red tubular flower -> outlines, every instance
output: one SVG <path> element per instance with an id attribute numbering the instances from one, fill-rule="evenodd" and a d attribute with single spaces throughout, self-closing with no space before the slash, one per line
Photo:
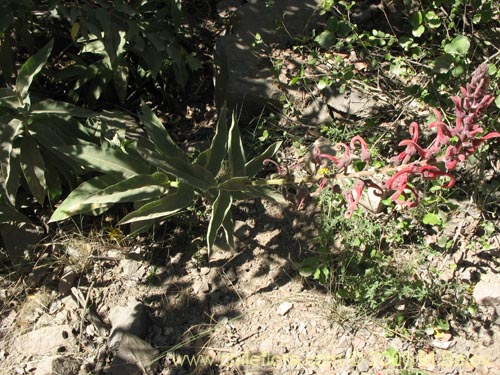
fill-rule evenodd
<path id="1" fill-rule="evenodd" d="M 427 160 L 429 155 L 428 150 L 424 150 L 422 147 L 412 140 L 404 140 L 399 143 L 399 146 L 407 146 L 406 153 L 408 155 L 413 155 L 416 153 L 418 153 L 420 157 Z"/>
<path id="2" fill-rule="evenodd" d="M 446 184 L 442 186 L 445 188 L 450 188 L 454 185 L 456 181 L 455 177 L 451 174 L 440 170 L 438 167 L 430 165 L 420 166 L 418 173 L 420 173 L 424 179 L 429 179 L 434 180 L 442 176 L 446 176 L 450 178 L 450 181 Z"/>
<path id="3" fill-rule="evenodd" d="M 323 153 L 318 155 L 319 159 L 325 158 L 331 161 L 338 167 L 340 163 L 339 159 L 329 154 L 323 154 Z"/>
<path id="4" fill-rule="evenodd" d="M 356 143 L 360 143 L 362 151 L 361 152 L 361 160 L 366 163 L 369 163 L 371 156 L 370 152 L 365 141 L 361 136 L 357 135 L 358 136 L 353 137 L 350 142 L 350 147 L 352 151 L 356 148 Z"/>
<path id="5" fill-rule="evenodd" d="M 363 190 L 366 184 L 361 180 L 357 180 L 353 188 L 353 192 L 345 191 L 344 190 L 343 194 L 345 198 L 348 203 L 348 206 L 346 210 L 344 215 L 346 218 L 350 218 L 354 212 L 357 207 L 362 196 Z"/>
<path id="6" fill-rule="evenodd" d="M 287 168 L 281 165 L 280 165 L 275 161 L 271 159 L 266 159 L 263 161 L 263 165 L 265 165 L 272 164 L 276 169 L 276 173 L 280 176 L 282 177 L 287 175 L 288 173 L 288 172 Z"/>
<path id="7" fill-rule="evenodd" d="M 397 204 L 402 206 L 413 207 L 417 207 L 420 202 L 420 197 L 418 193 L 415 189 L 415 188 L 408 186 L 407 186 L 403 189 L 399 189 L 389 198 Z M 410 200 L 406 191 L 408 191 L 414 196 L 414 200 Z M 398 199 L 402 196 L 403 196 L 403 200 Z"/>
<path id="8" fill-rule="evenodd" d="M 313 198 L 314 197 L 318 196 L 321 192 L 323 190 L 328 186 L 329 180 L 326 178 L 322 178 L 324 179 L 321 179 L 318 187 L 314 192 L 310 194 Z"/>
<path id="9" fill-rule="evenodd" d="M 438 110 L 434 110 L 434 112 L 437 118 L 437 121 L 432 122 L 429 126 L 429 128 L 437 128 L 437 134 L 434 145 L 433 146 L 433 150 L 434 152 L 435 148 L 448 143 L 449 142 L 449 138 L 452 137 L 451 131 L 447 125 L 442 121 L 442 117 L 440 112 Z"/>
<path id="10" fill-rule="evenodd" d="M 386 183 L 387 189 L 391 190 L 395 190 L 400 188 L 402 186 L 406 186 L 408 179 L 408 175 L 414 173 L 415 171 L 415 167 L 413 166 L 409 166 L 395 173 Z"/>

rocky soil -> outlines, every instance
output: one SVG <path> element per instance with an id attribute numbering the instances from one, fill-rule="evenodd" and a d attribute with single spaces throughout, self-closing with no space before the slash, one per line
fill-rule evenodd
<path id="1" fill-rule="evenodd" d="M 317 236 L 315 221 L 318 210 L 312 204 L 302 211 L 261 202 L 240 203 L 235 213 L 237 248 L 233 250 L 220 248 L 208 258 L 201 241 L 193 237 L 188 227 L 168 227 L 161 237 L 124 240 L 120 232 L 110 229 L 84 235 L 61 229 L 59 235 L 37 247 L 38 261 L 28 275 L 3 275 L 0 287 L 0 373 L 45 375 L 122 374 L 340 374 L 344 375 L 375 374 L 500 374 L 500 348 L 498 316 L 500 306 L 499 235 L 488 238 L 489 249 L 469 245 L 482 218 L 475 204 L 463 204 L 447 227 L 447 235 L 459 244 L 453 253 L 438 252 L 427 259 L 430 266 L 438 268 L 444 281 L 459 280 L 470 287 L 468 298 L 475 301 L 479 309 L 469 321 L 450 321 L 450 330 L 443 333 L 432 332 L 426 337 L 394 332 L 388 328 L 383 316 L 375 317 L 338 302 L 328 289 L 299 276 L 297 262 L 313 250 Z M 250 116 L 261 111 L 263 103 L 280 103 L 275 99 L 285 91 L 302 113 L 293 121 L 309 126 L 354 114 L 368 116 L 385 104 L 383 94 L 376 100 L 353 88 L 342 95 L 332 91 L 309 93 L 307 97 L 286 85 L 297 72 L 301 57 L 285 46 L 281 37 L 266 34 L 266 23 L 275 19 L 266 16 L 249 24 L 242 22 L 218 44 L 218 66 L 241 67 L 220 75 L 216 87 L 217 101 L 229 95 L 237 102 L 245 101 Z M 289 15 L 295 22 L 302 6 L 312 10 L 317 1 L 290 1 Z M 249 48 L 257 32 L 272 42 L 260 52 Z M 252 1 L 237 15 L 253 17 L 262 5 Z M 239 2 L 219 1 L 220 14 L 240 8 Z M 276 73 L 262 55 L 282 61 L 281 68 Z M 234 43 L 247 43 L 243 55 L 235 56 Z M 235 74 L 246 79 L 243 86 L 230 77 Z M 307 23 L 299 18 L 294 27 L 301 30 Z M 398 250 L 402 260 L 411 250 Z M 356 65 L 356 56 L 346 56 Z M 251 98 L 245 96 L 252 84 Z M 286 8 L 288 1 L 278 5 Z M 329 66 L 315 66 L 320 70 Z"/>
<path id="2" fill-rule="evenodd" d="M 472 296 L 480 307 L 475 320 L 464 322 L 451 321 L 451 332 L 441 335 L 431 334 L 425 339 L 391 333 L 383 319 L 364 315 L 357 308 L 340 305 L 326 289 L 312 285 L 298 275 L 295 260 L 308 249 L 314 234 L 314 226 L 310 224 L 317 211 L 311 206 L 303 213 L 272 205 L 256 203 L 238 207 L 236 227 L 239 246 L 236 251 L 218 249 L 208 260 L 204 251 L 193 253 L 173 249 L 168 242 L 121 243 L 114 233 L 111 238 L 74 236 L 54 242 L 61 255 L 57 261 L 44 262 L 42 257 L 32 273 L 14 282 L 4 279 L 0 353 L 2 374 L 70 375 L 75 374 L 400 374 L 417 374 L 416 369 L 422 374 L 500 374 L 500 349 L 497 317 L 500 300 L 497 256 L 500 238 L 492 239 L 493 250 L 462 249 L 452 254 L 442 254 L 428 261 L 442 267 L 444 279 L 458 278 L 466 282 L 476 280 Z M 461 237 L 477 217 L 472 209 L 456 220 L 455 230 Z"/>

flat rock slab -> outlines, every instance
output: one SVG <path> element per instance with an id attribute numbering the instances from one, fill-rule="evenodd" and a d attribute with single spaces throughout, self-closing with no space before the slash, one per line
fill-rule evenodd
<path id="1" fill-rule="evenodd" d="M 474 299 L 478 305 L 493 306 L 497 308 L 500 307 L 500 282 L 495 282 L 479 281 L 476 285 L 474 289 L 473 294 Z"/>
<path id="2" fill-rule="evenodd" d="M 132 334 L 125 333 L 122 337 L 118 350 L 112 362 L 108 373 L 111 375 L 121 375 L 125 374 L 130 375 L 134 375 L 155 374 L 158 366 L 158 357 L 159 351 L 153 347 L 147 342 Z"/>
<path id="3" fill-rule="evenodd" d="M 23 356 L 43 356 L 54 355 L 60 353 L 68 353 L 77 352 L 77 344 L 69 325 L 58 325 L 45 327 L 32 331 L 15 338 L 11 346 L 12 350 Z"/>

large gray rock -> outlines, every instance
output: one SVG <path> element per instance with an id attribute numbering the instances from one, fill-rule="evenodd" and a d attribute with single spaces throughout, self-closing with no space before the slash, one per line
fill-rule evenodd
<path id="1" fill-rule="evenodd" d="M 283 0 L 269 1 L 253 0 L 241 7 L 237 13 L 237 20 L 234 24 L 231 34 L 223 36 L 217 41 L 214 61 L 216 66 L 215 93 L 216 104 L 219 108 L 226 102 L 230 110 L 241 107 L 241 114 L 248 118 L 259 115 L 265 107 L 279 107 L 280 88 L 274 83 L 274 72 L 271 60 L 271 45 L 285 46 L 292 41 L 295 36 L 303 35 L 311 27 L 315 26 L 319 18 L 317 7 L 322 0 Z M 261 35 L 263 43 L 253 46 L 257 34 Z"/>
<path id="2" fill-rule="evenodd" d="M 158 357 L 159 351 L 151 346 L 149 343 L 132 334 L 126 333 L 122 335 L 116 355 L 114 357 L 108 372 L 111 375 L 121 375 L 125 374 L 130 375 L 143 375 L 156 373 L 158 365 Z"/>
<path id="3" fill-rule="evenodd" d="M 116 306 L 111 309 L 108 317 L 112 327 L 111 329 L 109 343 L 110 347 L 118 347 L 124 334 L 132 334 L 141 338 L 145 336 L 147 328 L 147 317 L 144 305 L 140 302 L 136 300 L 133 300 L 125 306 Z"/>

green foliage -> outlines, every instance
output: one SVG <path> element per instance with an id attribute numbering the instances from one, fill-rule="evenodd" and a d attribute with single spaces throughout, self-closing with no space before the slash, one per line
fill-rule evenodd
<path id="1" fill-rule="evenodd" d="M 316 78 L 321 86 L 330 85 L 341 86 L 346 82 L 361 82 L 379 88 L 381 74 L 400 81 L 399 88 L 406 94 L 432 105 L 442 104 L 446 93 L 453 95 L 449 87 L 456 87 L 453 81 L 457 78 L 463 79 L 470 65 L 475 66 L 483 62 L 486 57 L 493 56 L 492 66 L 497 66 L 499 62 L 494 46 L 500 35 L 494 19 L 500 15 L 499 3 L 491 0 L 467 2 L 463 0 L 420 0 L 393 3 L 395 10 L 384 15 L 380 12 L 378 20 L 366 20 L 358 24 L 353 22 L 353 13 L 361 11 L 356 2 L 326 1 L 322 2 L 322 11 L 330 16 L 324 27 L 313 34 L 313 39 L 320 48 L 320 53 L 315 52 L 313 47 L 312 55 L 331 64 L 330 50 L 346 54 L 355 53 L 357 59 L 366 63 L 368 68 L 363 72 L 344 72 L 346 66 L 353 66 L 343 58 L 336 58 L 332 68 L 324 77 Z M 396 82 L 391 82 L 392 91 Z"/>
<path id="2" fill-rule="evenodd" d="M 68 167 L 52 147 L 70 143 L 90 141 L 91 138 L 77 118 L 87 118 L 95 115 L 94 113 L 68 103 L 51 100 L 41 100 L 30 95 L 30 88 L 34 80 L 47 62 L 53 47 L 53 41 L 51 41 L 22 65 L 13 88 L 0 88 L 0 115 L 2 119 L 0 137 L 2 148 L 0 155 L 1 166 L 0 181 L 2 204 L 16 207 L 16 196 L 23 179 L 32 195 L 39 204 L 43 206 L 47 193 L 51 199 L 57 198 L 61 193 L 61 183 L 59 177 L 59 171 Z"/>
<path id="3" fill-rule="evenodd" d="M 119 147 L 102 147 L 95 145 L 81 145 L 56 147 L 57 151 L 91 171 L 103 174 L 83 183 L 72 192 L 53 214 L 50 221 L 59 221 L 78 214 L 99 214 L 116 203 L 133 202 L 136 209 L 123 217 L 119 224 L 133 224 L 133 233 L 146 230 L 156 223 L 179 212 L 201 197 L 208 204 L 212 206 L 207 235 L 207 245 L 210 252 L 214 246 L 219 230 L 223 228 L 226 243 L 233 245 L 233 222 L 230 209 L 234 200 L 260 197 L 276 200 L 279 196 L 265 186 L 252 186 L 251 179 L 258 171 L 263 160 L 274 155 L 280 146 L 280 142 L 274 144 L 247 163 L 236 119 L 233 114 L 231 123 L 228 129 L 226 110 L 222 109 L 211 146 L 200 154 L 195 161 L 190 161 L 188 156 L 173 142 L 165 128 L 148 106 L 144 106 L 139 117 L 146 131 L 147 138 Z"/>
<path id="4" fill-rule="evenodd" d="M 156 80 L 168 69 L 172 69 L 178 83 L 182 86 L 186 84 L 189 70 L 198 68 L 200 62 L 182 46 L 184 38 L 181 24 L 182 20 L 181 3 L 175 0 L 163 1 L 150 0 L 137 2 L 116 1 L 112 4 L 100 0 L 95 2 L 69 6 L 62 2 L 55 8 L 58 16 L 69 20 L 71 37 L 77 50 L 68 55 L 71 60 L 67 66 L 56 74 L 56 78 L 63 80 L 65 84 L 72 83 L 72 96 L 75 101 L 79 100 L 83 93 L 91 93 L 93 100 L 98 100 L 106 89 L 108 85 L 112 84 L 121 103 L 127 101 L 131 77 L 142 80 L 149 78 Z"/>

